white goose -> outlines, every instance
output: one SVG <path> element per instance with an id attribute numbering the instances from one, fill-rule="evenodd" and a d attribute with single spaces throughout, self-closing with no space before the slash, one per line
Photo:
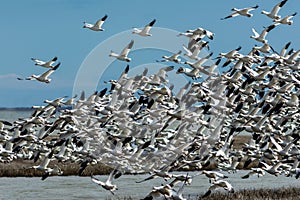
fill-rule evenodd
<path id="1" fill-rule="evenodd" d="M 32 59 L 35 63 L 35 65 L 47 68 L 51 68 L 55 67 L 52 65 L 56 62 L 54 61 L 57 61 L 57 57 L 54 57 L 53 59 L 49 61 L 45 61 L 39 60 L 35 58 L 31 58 L 31 61 Z"/>
<path id="2" fill-rule="evenodd" d="M 36 80 L 41 82 L 50 83 L 51 81 L 52 80 L 48 77 L 59 67 L 60 63 L 59 62 L 56 66 L 50 69 L 44 73 L 40 75 L 34 75 L 34 74 L 29 77 L 28 76 L 25 80 Z M 16 78 L 19 80 L 23 80 L 22 78 Z"/>
<path id="3" fill-rule="evenodd" d="M 161 61 L 157 60 L 157 62 L 164 62 L 169 61 L 177 63 L 179 63 L 182 61 L 180 60 L 182 59 L 178 58 L 182 52 L 181 50 L 176 53 L 170 56 L 163 56 L 161 57 L 165 59 L 163 60 L 159 60 Z"/>
<path id="4" fill-rule="evenodd" d="M 254 15 L 249 12 L 256 9 L 260 6 L 257 5 L 253 7 L 245 8 L 241 9 L 233 8 L 230 10 L 234 11 L 234 12 L 227 16 L 223 18 L 220 19 L 222 20 L 234 17 L 241 15 L 242 16 L 251 17 Z"/>
<path id="5" fill-rule="evenodd" d="M 267 43 L 267 40 L 265 38 L 268 33 L 269 32 L 276 27 L 276 24 L 273 24 L 269 26 L 262 31 L 261 34 L 258 34 L 254 28 L 252 28 L 252 32 L 254 33 L 254 36 L 250 36 L 250 38 L 252 38 L 259 42 L 266 43 Z"/>
<path id="6" fill-rule="evenodd" d="M 141 36 L 151 36 L 153 35 L 149 33 L 150 30 L 156 21 L 155 19 L 153 20 L 142 29 L 140 29 L 134 28 L 133 32 L 131 33 L 136 34 L 137 34 Z"/>
<path id="7" fill-rule="evenodd" d="M 133 46 L 134 42 L 134 40 L 130 40 L 132 41 L 122 50 L 120 54 L 118 54 L 112 51 L 111 52 L 109 56 L 112 57 L 114 57 L 118 59 L 119 60 L 129 62 L 131 61 L 131 58 L 128 57 L 128 55 Z"/>
<path id="8" fill-rule="evenodd" d="M 261 47 L 257 46 L 253 47 L 253 50 L 255 50 L 259 51 L 263 53 L 267 53 L 267 54 L 271 52 L 271 49 L 274 53 L 274 50 L 269 44 L 265 43 L 264 42 L 263 46 L 259 46 Z"/>
<path id="9" fill-rule="evenodd" d="M 291 25 L 293 24 L 293 20 L 291 20 L 293 17 L 297 15 L 297 12 L 294 13 L 285 17 L 281 19 L 277 19 L 273 20 L 275 23 L 276 24 L 284 24 Z"/>
<path id="10" fill-rule="evenodd" d="M 107 190 L 109 190 L 114 196 L 114 191 L 119 189 L 118 188 L 117 185 L 113 184 L 112 181 L 115 175 L 117 174 L 118 170 L 116 169 L 114 169 L 110 174 L 107 180 L 105 181 L 107 182 L 103 182 L 96 178 L 92 175 L 91 176 L 92 183 L 93 182 L 97 184 Z"/>
<path id="11" fill-rule="evenodd" d="M 103 23 L 104 23 L 108 16 L 106 14 L 105 16 L 98 20 L 95 24 L 91 24 L 86 22 L 84 22 L 84 24 L 83 28 L 87 28 L 94 31 L 104 31 L 104 29 L 102 27 Z"/>
<path id="12" fill-rule="evenodd" d="M 283 7 L 288 0 L 284 0 L 280 2 L 274 6 L 271 12 L 268 12 L 263 10 L 261 13 L 262 14 L 263 14 L 269 17 L 269 18 L 278 20 L 282 17 L 278 15 L 279 10 Z"/>
<path id="13" fill-rule="evenodd" d="M 224 180 L 218 180 L 214 182 L 213 182 L 211 186 L 210 186 L 208 190 L 202 197 L 203 198 L 209 196 L 213 190 L 215 190 L 219 188 L 222 188 L 229 191 L 230 193 L 234 193 L 234 189 L 232 185 L 228 182 Z"/>
<path id="14" fill-rule="evenodd" d="M 44 172 L 49 169 L 48 166 L 51 160 L 53 155 L 53 151 L 52 150 L 49 154 L 45 155 L 44 160 L 38 165 L 30 167 L 29 169 L 34 169 L 39 170 Z"/>

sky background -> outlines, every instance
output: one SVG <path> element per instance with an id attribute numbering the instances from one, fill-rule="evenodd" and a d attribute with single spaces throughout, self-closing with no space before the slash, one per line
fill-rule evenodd
<path id="1" fill-rule="evenodd" d="M 1 58 L 0 69 L 0 107 L 30 107 L 34 105 L 42 105 L 45 99 L 53 99 L 63 96 L 72 96 L 74 82 L 81 65 L 90 52 L 102 42 L 121 32 L 130 30 L 134 27 L 142 27 L 153 19 L 157 20 L 154 26 L 171 29 L 181 32 L 199 27 L 207 29 L 215 33 L 215 38 L 210 43 L 211 52 L 216 56 L 221 52 L 227 52 L 242 45 L 241 53 L 247 54 L 255 44 L 261 45 L 249 37 L 252 33 L 251 29 L 254 28 L 260 33 L 264 27 L 272 24 L 272 20 L 260 13 L 262 9 L 269 11 L 280 1 L 266 0 L 245 1 L 235 0 L 206 0 L 172 1 L 168 0 L 162 1 L 157 0 L 145 1 L 131 0 L 127 1 L 71 0 L 23 0 L 1 1 L 0 11 L 1 15 L 0 22 L 1 26 L 0 49 Z M 284 25 L 278 26 L 267 35 L 268 40 L 275 50 L 279 51 L 287 42 L 292 41 L 291 48 L 298 50 L 300 42 L 299 34 L 300 30 L 300 5 L 299 0 L 289 0 L 280 11 L 280 15 L 284 16 L 297 12 L 292 26 Z M 47 84 L 36 81 L 19 81 L 16 77 L 25 77 L 35 74 L 42 74 L 47 69 L 35 66 L 32 57 L 44 60 L 49 60 L 56 56 L 61 65 L 51 76 L 51 83 Z M 258 9 L 251 12 L 255 15 L 251 18 L 237 17 L 222 21 L 221 18 L 230 14 L 233 7 L 242 8 L 256 5 L 260 5 Z M 82 28 L 84 21 L 94 23 L 106 14 L 109 16 L 103 26 L 105 32 L 96 32 Z M 127 63 L 119 61 L 115 61 L 110 69 L 109 73 L 104 76 L 108 80 L 112 78 L 116 79 L 124 68 Z M 129 64 L 133 67 L 150 61 L 145 58 L 149 54 L 145 51 L 129 54 L 133 61 Z M 151 52 L 153 62 L 167 53 L 161 51 Z M 122 51 L 116 47 L 112 46 L 110 50 Z M 98 64 L 101 68 L 101 58 Z M 124 41 L 125 45 L 130 41 Z"/>

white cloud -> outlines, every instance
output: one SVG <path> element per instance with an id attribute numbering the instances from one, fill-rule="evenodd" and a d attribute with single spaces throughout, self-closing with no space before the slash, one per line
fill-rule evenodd
<path id="1" fill-rule="evenodd" d="M 0 73 L 0 79 L 7 79 L 14 78 L 14 79 L 21 76 L 18 75 L 13 73 L 9 73 L 11 74 L 7 74 L 1 75 Z"/>

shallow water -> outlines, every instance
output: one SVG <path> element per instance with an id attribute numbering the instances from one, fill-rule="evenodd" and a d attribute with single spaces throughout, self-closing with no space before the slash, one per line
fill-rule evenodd
<path id="1" fill-rule="evenodd" d="M 135 183 L 135 181 L 144 179 L 148 175 L 123 175 L 113 183 L 118 185 L 119 190 L 116 191 L 114 196 L 109 192 L 98 186 L 91 181 L 90 177 L 65 176 L 54 177 L 50 177 L 43 182 L 39 177 L 29 178 L 22 177 L 14 178 L 8 178 L 4 177 L 0 178 L 0 189 L 1 199 L 28 199 L 116 199 L 127 196 L 131 196 L 135 199 L 139 199 L 146 196 L 151 190 L 152 186 L 159 186 L 165 182 L 161 179 L 155 179 L 141 183 Z M 258 178 L 253 176 L 248 179 L 240 179 L 241 176 L 247 173 L 247 171 L 241 170 L 234 174 L 226 174 L 230 177 L 227 180 L 234 186 L 235 190 L 243 189 L 264 188 L 276 188 L 292 186 L 299 186 L 299 181 L 293 177 L 289 177 L 281 176 L 277 177 L 267 174 L 263 177 Z M 192 198 L 198 194 L 203 194 L 209 187 L 208 179 L 204 175 L 200 175 L 193 178 L 192 184 L 184 188 L 184 196 L 191 195 Z M 95 176 L 101 180 L 106 180 L 107 176 Z M 196 172 L 189 172 L 190 176 Z"/>

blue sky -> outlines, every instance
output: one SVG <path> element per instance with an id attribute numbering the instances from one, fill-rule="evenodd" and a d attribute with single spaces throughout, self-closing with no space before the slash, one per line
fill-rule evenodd
<path id="1" fill-rule="evenodd" d="M 132 30 L 132 27 L 142 27 L 153 19 L 157 20 L 155 27 L 161 27 L 181 32 L 199 27 L 207 29 L 215 33 L 215 39 L 210 42 L 211 50 L 215 56 L 222 52 L 226 52 L 242 45 L 241 53 L 248 53 L 257 42 L 250 38 L 252 27 L 259 32 L 266 26 L 271 24 L 272 20 L 261 14 L 262 9 L 269 11 L 280 1 L 266 0 L 245 1 L 235 0 L 209 0 L 172 1 L 168 0 L 162 1 L 155 0 L 149 1 L 140 1 L 136 0 L 126 1 L 72 0 L 31 0 L 23 1 L 12 0 L 10 1 L 2 1 L 0 9 L 1 16 L 0 21 L 1 26 L 0 49 L 1 56 L 0 73 L 0 107 L 28 107 L 34 105 L 42 105 L 44 99 L 54 99 L 65 95 L 72 96 L 74 82 L 81 65 L 85 59 L 95 47 L 116 34 L 125 31 Z M 278 51 L 288 42 L 292 42 L 291 47 L 297 49 L 300 42 L 299 32 L 300 28 L 300 19 L 296 14 L 293 26 L 281 25 L 271 31 L 267 37 L 271 45 Z M 52 81 L 49 85 L 35 81 L 18 81 L 16 77 L 25 77 L 35 74 L 43 73 L 45 69 L 34 65 L 30 58 L 34 57 L 43 60 L 48 60 L 56 56 L 61 63 L 60 68 L 51 75 Z M 261 6 L 256 10 L 251 12 L 255 15 L 251 18 L 237 17 L 223 21 L 219 19 L 231 13 L 233 7 L 242 8 L 257 5 Z M 105 32 L 95 32 L 82 28 L 84 21 L 93 23 L 103 16 L 107 13 L 108 17 L 103 27 Z M 300 13 L 300 5 L 299 0 L 289 0 L 280 11 L 280 15 L 284 16 L 296 12 Z M 117 78 L 122 70 L 127 64 L 123 62 L 116 61 L 111 65 L 115 65 L 103 79 Z M 133 60 L 130 64 L 133 66 L 145 62 L 150 62 L 142 52 L 131 53 Z M 151 52 L 154 61 L 156 55 L 158 60 L 165 52 L 161 51 Z M 112 50 L 119 51 L 118 47 L 111 47 Z M 99 68 L 102 62 L 99 58 Z M 125 45 L 130 41 L 124 41 Z"/>

